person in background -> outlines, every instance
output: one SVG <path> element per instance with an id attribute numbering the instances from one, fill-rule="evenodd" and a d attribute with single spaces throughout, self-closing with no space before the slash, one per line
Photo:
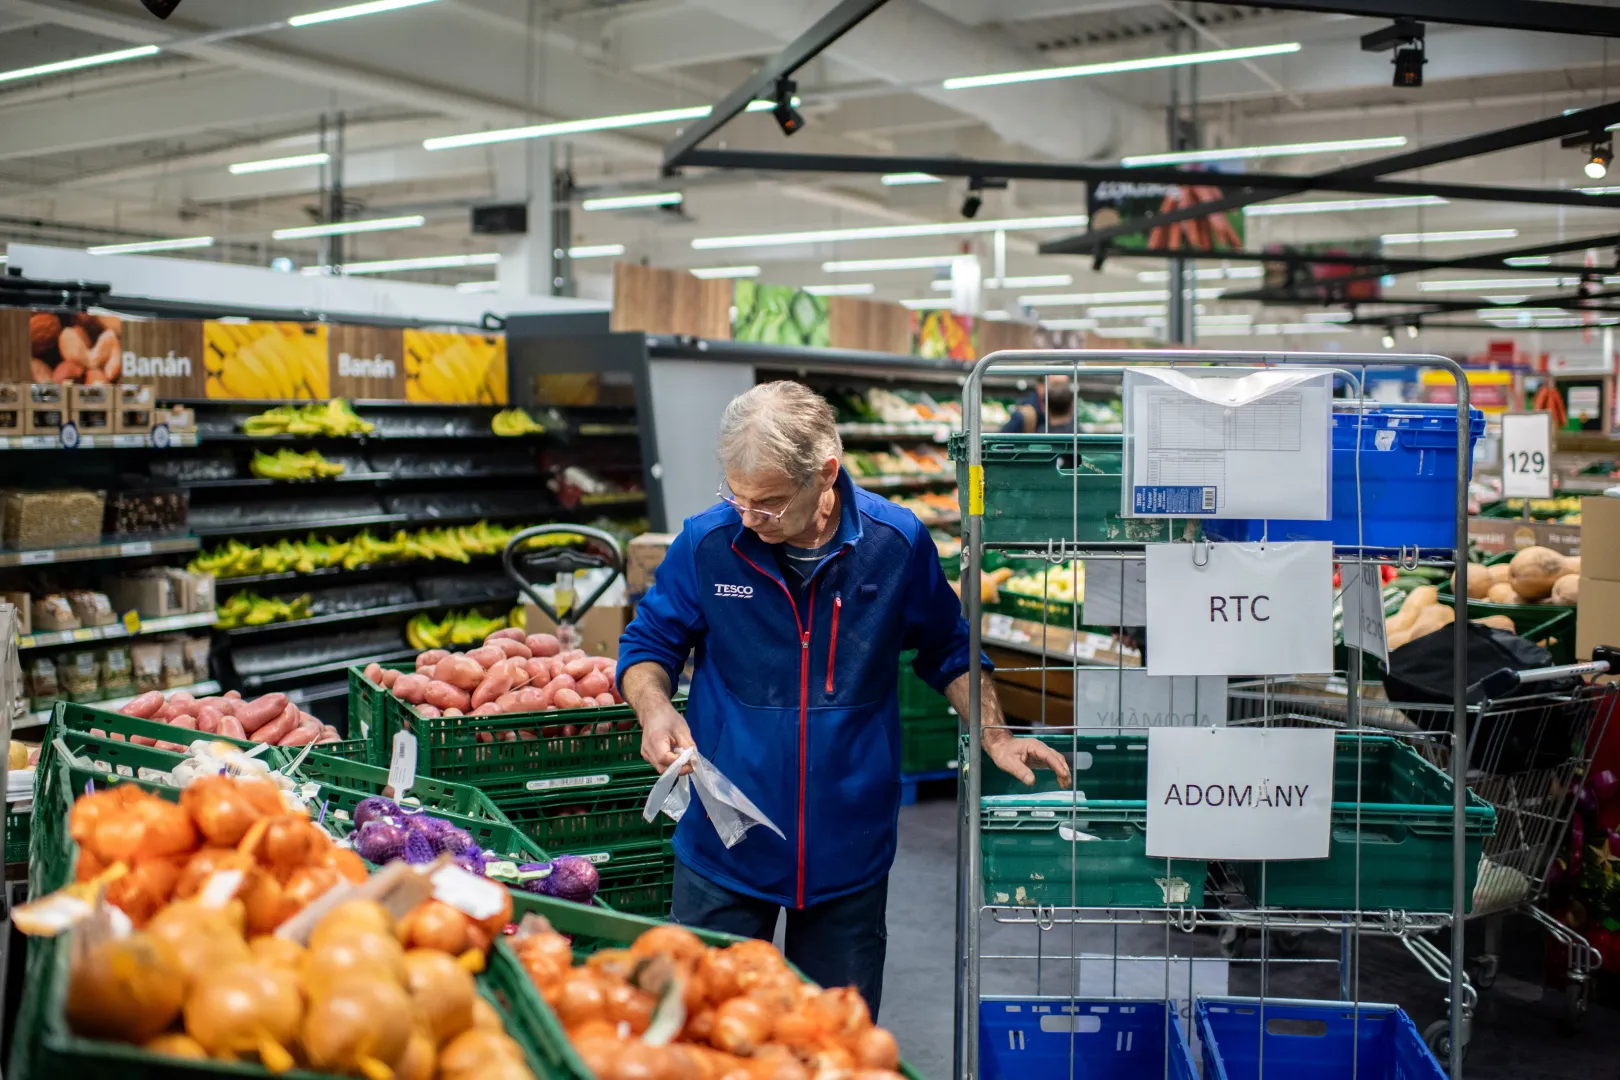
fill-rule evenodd
<path id="1" fill-rule="evenodd" d="M 1073 386 L 1068 376 L 1054 375 L 1044 378 L 1044 392 L 1040 389 L 1032 391 L 1013 407 L 1010 419 L 1001 429 L 1003 433 L 1041 434 L 1072 434 L 1075 429 Z"/>
<path id="2" fill-rule="evenodd" d="M 725 475 L 716 505 L 686 520 L 620 643 L 618 669 L 621 689 L 643 728 L 642 756 L 662 773 L 693 745 L 785 834 L 757 826 L 728 849 L 700 807 L 684 814 L 676 830 L 672 919 L 678 923 L 770 940 L 781 908 L 787 909 L 785 955 L 815 982 L 828 987 L 855 985 L 877 1016 L 885 955 L 887 884 L 896 849 L 900 791 L 899 656 L 915 648 L 915 672 L 966 716 L 970 665 L 990 671 L 989 659 L 970 654 L 968 627 L 927 529 L 910 511 L 857 487 L 840 463 L 842 448 L 832 409 L 818 394 L 794 382 L 760 384 L 732 400 L 722 416 L 718 453 Z M 984 752 L 998 767 L 1029 785 L 1035 768 L 1052 769 L 1063 787 L 1071 780 L 1068 759 L 1036 739 L 1016 737 L 1005 727 L 992 680 L 984 676 L 980 683 Z M 670 696 L 689 655 L 696 654 L 685 716 L 674 709 Z"/>

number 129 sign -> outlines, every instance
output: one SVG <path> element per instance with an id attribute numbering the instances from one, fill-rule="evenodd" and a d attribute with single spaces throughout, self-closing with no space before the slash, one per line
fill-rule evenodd
<path id="1" fill-rule="evenodd" d="M 1507 414 L 1502 417 L 1503 479 L 1503 494 L 1509 497 L 1550 498 L 1552 494 L 1551 473 L 1550 414 L 1543 412 L 1520 414 Z"/>

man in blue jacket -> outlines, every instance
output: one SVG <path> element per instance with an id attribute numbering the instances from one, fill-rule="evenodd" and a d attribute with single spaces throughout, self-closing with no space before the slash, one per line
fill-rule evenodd
<path id="1" fill-rule="evenodd" d="M 885 953 L 887 877 L 896 851 L 901 751 L 897 702 L 899 654 L 916 649 L 915 672 L 966 714 L 970 663 L 991 667 L 987 658 L 970 656 L 968 627 L 927 530 L 912 512 L 856 487 L 840 464 L 842 449 L 831 408 L 819 395 L 796 383 L 775 381 L 734 398 L 723 416 L 718 452 L 726 476 L 716 506 L 686 520 L 621 641 L 618 662 L 621 689 L 643 727 L 642 756 L 662 772 L 690 745 L 707 758 L 782 830 L 785 839 L 758 827 L 728 850 L 703 812 L 685 814 L 675 833 L 676 870 L 672 918 L 681 923 L 765 939 L 772 937 L 780 908 L 787 908 L 786 956 L 824 986 L 855 985 L 877 1014 Z M 1005 728 L 991 679 L 981 681 L 985 751 L 1000 768 L 1030 784 L 1034 767 L 1053 769 L 1066 787 L 1070 773 L 1064 757 L 1033 738 L 1016 738 Z M 694 650 L 694 671 L 684 718 L 671 705 L 672 688 Z"/>

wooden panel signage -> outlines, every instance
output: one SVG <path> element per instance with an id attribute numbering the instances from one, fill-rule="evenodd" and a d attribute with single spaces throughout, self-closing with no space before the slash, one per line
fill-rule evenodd
<path id="1" fill-rule="evenodd" d="M 256 322 L 210 321 L 203 324 L 207 374 L 206 397 L 213 399 L 256 400 L 323 400 L 331 397 L 327 325 L 290 322 Z"/>
<path id="2" fill-rule="evenodd" d="M 158 399 L 199 399 L 205 396 L 207 362 L 204 352 L 203 325 L 200 321 L 155 320 L 125 320 L 122 329 L 123 344 L 120 381 L 144 383 L 155 386 Z"/>
<path id="3" fill-rule="evenodd" d="M 351 399 L 402 400 L 406 395 L 406 383 L 404 353 L 404 332 L 400 329 L 345 325 L 335 325 L 329 331 L 331 395 Z"/>
<path id="4" fill-rule="evenodd" d="M 733 304 L 733 282 L 725 279 L 702 280 L 683 270 L 671 270 L 621 263 L 614 266 L 614 292 L 609 327 L 614 331 L 641 331 L 654 334 L 680 334 L 712 339 L 731 338 L 731 308 Z"/>
<path id="5" fill-rule="evenodd" d="M 30 334 L 30 312 L 22 309 L 0 309 L 0 383 L 26 383 L 34 380 L 35 376 L 31 371 Z"/>
<path id="6" fill-rule="evenodd" d="M 833 348 L 909 355 L 912 345 L 910 312 L 900 304 L 846 297 L 834 297 L 829 300 L 829 322 L 830 344 Z"/>
<path id="7" fill-rule="evenodd" d="M 403 333 L 403 347 L 405 380 L 403 397 L 408 401 L 506 405 L 508 401 L 506 341 L 503 335 L 484 335 L 455 332 L 406 329 Z"/>

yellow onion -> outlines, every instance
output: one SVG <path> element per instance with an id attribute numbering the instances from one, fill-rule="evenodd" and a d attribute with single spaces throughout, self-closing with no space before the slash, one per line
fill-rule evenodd
<path id="1" fill-rule="evenodd" d="M 248 942 L 248 947 L 254 961 L 265 966 L 282 968 L 297 974 L 301 972 L 305 949 L 295 941 L 274 935 L 261 935 Z"/>
<path id="2" fill-rule="evenodd" d="M 150 1052 L 194 1060 L 206 1060 L 208 1055 L 205 1049 L 192 1038 L 183 1034 L 171 1033 L 158 1036 L 145 1044 L 143 1048 Z"/>
<path id="3" fill-rule="evenodd" d="M 305 989 L 313 999 L 320 996 L 351 975 L 362 975 L 404 986 L 405 974 L 404 951 L 392 936 L 372 930 L 356 932 L 342 939 L 329 936 L 318 944 L 312 944 L 304 956 L 302 970 Z"/>
<path id="4" fill-rule="evenodd" d="M 523 1052 L 515 1041 L 501 1033 L 475 1029 L 463 1033 L 442 1047 L 439 1058 L 439 1080 L 481 1080 L 502 1063 L 514 1063 L 526 1068 Z"/>
<path id="5" fill-rule="evenodd" d="M 473 976 L 459 963 L 446 953 L 424 949 L 414 949 L 405 954 L 405 986 L 410 994 L 419 1014 L 427 1024 L 437 1046 L 473 1027 L 473 1003 L 477 996 Z"/>
<path id="6" fill-rule="evenodd" d="M 375 901 L 365 900 L 349 900 L 338 905 L 320 919 L 311 933 L 309 943 L 313 948 L 329 937 L 341 938 L 359 930 L 373 930 L 390 934 L 395 932 L 394 921 L 385 908 Z"/>
<path id="7" fill-rule="evenodd" d="M 287 1049 L 296 1040 L 305 1007 L 296 976 L 285 970 L 252 963 L 241 963 L 200 976 L 186 999 L 184 1014 L 186 1032 L 214 1057 L 229 1059 L 255 1055 L 272 1071 L 284 1071 L 294 1063 Z"/>
<path id="8" fill-rule="evenodd" d="M 71 969 L 65 1003 L 66 1016 L 72 1029 L 80 1035 L 142 1044 L 167 1029 L 179 1014 L 183 1000 L 185 979 L 168 944 L 141 932 L 123 939 L 103 941 L 89 948 Z"/>
<path id="9" fill-rule="evenodd" d="M 303 1026 L 303 1044 L 310 1064 L 320 1071 L 357 1072 L 370 1080 L 392 1080 L 392 1069 L 405 1052 L 411 1035 L 411 1000 L 402 987 L 388 980 L 355 974 L 332 986 L 324 995 L 312 1001 Z"/>
<path id="10" fill-rule="evenodd" d="M 437 1054 L 435 1041 L 430 1034 L 419 1027 L 412 1030 L 403 1054 L 393 1066 L 394 1080 L 434 1080 Z"/>

